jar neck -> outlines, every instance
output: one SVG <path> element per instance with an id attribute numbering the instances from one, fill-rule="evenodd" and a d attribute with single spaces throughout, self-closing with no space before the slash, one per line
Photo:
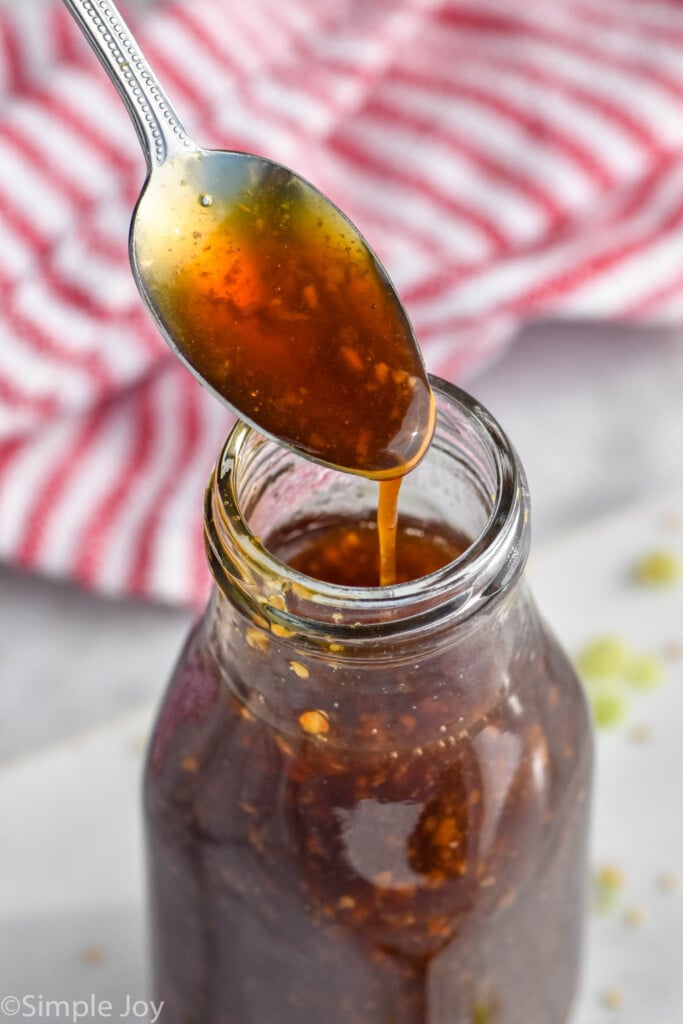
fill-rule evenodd
<path id="1" fill-rule="evenodd" d="M 329 747 L 379 753 L 439 745 L 445 747 L 480 728 L 487 714 L 507 700 L 513 707 L 519 681 L 533 675 L 531 661 L 544 643 L 543 629 L 524 581 L 519 581 L 453 628 L 438 632 L 436 644 L 434 627 L 408 637 L 345 642 L 340 632 L 315 638 L 291 631 L 255 612 L 240 608 L 216 588 L 205 619 L 201 645 L 222 685 L 247 716 L 260 720 L 295 743 L 301 742 L 302 715 L 313 713 L 315 721 L 329 725 L 329 732 L 315 737 Z"/>
<path id="2" fill-rule="evenodd" d="M 327 514 L 352 515 L 376 509 L 376 483 L 327 469 L 274 444 L 241 423 L 230 434 L 206 492 L 205 533 L 209 562 L 223 602 L 277 636 L 296 637 L 299 649 L 329 651 L 331 645 L 379 659 L 394 659 L 420 641 L 435 647 L 452 642 L 454 631 L 463 631 L 471 618 L 511 593 L 523 570 L 529 547 L 529 498 L 524 472 L 512 445 L 493 417 L 464 391 L 436 378 L 431 379 L 437 406 L 437 426 L 432 444 L 422 463 L 403 480 L 400 511 L 426 521 L 435 521 L 463 532 L 473 540 L 460 557 L 438 571 L 414 581 L 383 588 L 348 588 L 325 583 L 300 574 L 273 556 L 267 549 L 267 538 L 295 521 L 310 522 Z"/>

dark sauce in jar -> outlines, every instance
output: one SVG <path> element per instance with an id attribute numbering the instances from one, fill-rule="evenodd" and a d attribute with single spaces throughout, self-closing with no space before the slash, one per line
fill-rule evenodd
<path id="1" fill-rule="evenodd" d="M 377 522 L 373 517 L 350 521 L 329 518 L 325 524 L 300 522 L 291 524 L 285 533 L 271 537 L 268 545 L 284 563 L 304 575 L 340 586 L 372 588 L 378 585 L 380 570 L 380 557 Z M 403 583 L 431 574 L 454 560 L 466 550 L 470 541 L 458 532 L 435 523 L 428 523 L 409 517 L 400 517 L 396 531 L 396 562 L 394 578 L 396 583 Z"/>
<path id="2" fill-rule="evenodd" d="M 167 1024 L 543 1024 L 564 1024 L 575 986 L 581 917 L 590 745 L 584 704 L 571 667 L 541 626 L 530 632 L 526 597 L 491 613 L 478 629 L 455 645 L 417 646 L 411 656 L 388 661 L 379 647 L 371 663 L 334 642 L 318 655 L 296 650 L 296 638 L 252 626 L 244 630 L 228 606 L 215 632 L 219 653 L 201 630 L 191 639 L 174 681 L 151 750 L 146 791 L 151 838 L 157 985 L 164 998 Z M 376 531 L 371 519 L 304 524 L 267 540 L 270 550 L 301 572 L 347 586 L 371 586 L 377 574 Z M 462 553 L 466 538 L 435 522 L 401 521 L 398 572 L 405 581 L 439 568 Z M 507 635 L 524 635 L 526 641 L 506 659 Z"/>

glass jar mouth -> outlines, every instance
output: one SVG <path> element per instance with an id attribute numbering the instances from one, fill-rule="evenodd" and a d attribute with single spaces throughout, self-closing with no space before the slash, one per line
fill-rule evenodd
<path id="1" fill-rule="evenodd" d="M 489 506 L 483 524 L 461 555 L 443 567 L 417 579 L 385 587 L 347 587 L 314 579 L 293 569 L 270 552 L 250 525 L 245 509 L 244 478 L 256 446 L 267 454 L 284 453 L 297 462 L 314 465 L 275 444 L 244 423 L 237 423 L 229 435 L 206 491 L 205 535 L 212 572 L 221 590 L 233 599 L 258 607 L 265 617 L 296 633 L 304 619 L 308 631 L 320 626 L 329 640 L 331 633 L 344 634 L 352 629 L 355 640 L 368 631 L 374 636 L 405 629 L 407 621 L 416 626 L 437 616 L 464 618 L 510 586 L 523 570 L 529 547 L 529 497 L 525 473 L 511 442 L 493 416 L 474 398 L 456 386 L 430 374 L 437 407 L 437 427 L 432 447 L 439 444 L 439 427 L 444 435 L 458 426 L 463 451 L 467 442 L 472 480 L 479 485 L 480 499 Z M 459 450 L 459 461 L 464 465 L 465 455 Z M 422 462 L 430 459 L 430 448 Z"/>

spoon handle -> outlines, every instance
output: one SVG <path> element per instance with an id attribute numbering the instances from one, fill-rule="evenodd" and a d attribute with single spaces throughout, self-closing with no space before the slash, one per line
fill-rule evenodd
<path id="1" fill-rule="evenodd" d="M 78 24 L 100 60 L 120 95 L 132 119 L 147 160 L 149 172 L 162 165 L 168 157 L 180 151 L 192 151 L 198 148 L 188 135 L 146 59 L 141 49 L 112 0 L 64 0 L 65 5 Z"/>

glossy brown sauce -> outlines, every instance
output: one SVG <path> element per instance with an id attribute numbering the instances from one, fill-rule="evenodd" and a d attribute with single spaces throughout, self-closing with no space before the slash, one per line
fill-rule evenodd
<path id="1" fill-rule="evenodd" d="M 134 241 L 137 261 L 147 285 L 146 291 L 162 324 L 184 356 L 210 386 L 257 427 L 315 459 L 345 470 L 381 480 L 402 475 L 419 461 L 430 442 L 434 424 L 434 401 L 412 328 L 386 276 L 378 268 L 355 229 L 340 212 L 310 186 L 285 169 L 254 160 L 252 173 L 244 169 L 246 157 L 224 154 L 211 180 L 202 175 L 202 161 L 171 161 L 157 172 L 141 201 Z M 237 173 L 244 177 L 241 191 L 233 182 Z"/>
<path id="2" fill-rule="evenodd" d="M 156 175 L 141 201 L 135 236 L 136 257 L 147 286 L 147 294 L 163 326 L 182 354 L 207 384 L 257 427 L 316 460 L 382 481 L 378 520 L 382 556 L 379 579 L 384 586 L 394 582 L 396 515 L 400 478 L 419 462 L 431 441 L 435 419 L 434 401 L 412 328 L 387 278 L 378 268 L 355 229 L 340 212 L 310 186 L 285 169 L 254 160 L 251 174 L 244 172 L 246 157 L 215 153 L 210 162 L 219 166 L 211 181 L 202 176 L 202 161 L 169 161 Z M 244 174 L 243 189 L 234 190 L 237 170 Z"/>
<path id="3" fill-rule="evenodd" d="M 530 611 L 524 599 L 439 648 L 421 635 L 401 658 L 362 657 L 335 642 L 315 653 L 300 648 L 296 636 L 270 631 L 226 601 L 191 638 L 175 675 L 151 744 L 146 783 L 157 992 L 171 1024 L 566 1024 L 576 980 L 584 880 L 590 740 L 584 699 L 571 667 L 539 624 L 518 647 L 504 639 L 529 630 Z M 309 575 L 351 587 L 371 585 L 379 570 L 375 524 L 371 517 L 361 521 L 300 522 L 292 532 L 263 538 L 273 554 Z M 397 574 L 402 581 L 426 574 L 457 555 L 467 541 L 437 523 L 400 519 Z"/>
<path id="4" fill-rule="evenodd" d="M 379 570 L 374 583 L 369 585 L 377 585 L 377 579 L 380 586 L 389 586 L 401 581 L 397 577 L 397 559 L 398 501 L 402 477 L 398 477 L 392 480 L 380 481 L 377 517 L 377 526 L 379 542 Z"/>
<path id="5" fill-rule="evenodd" d="M 370 518 L 357 520 L 343 520 L 325 525 L 301 524 L 285 541 L 276 535 L 268 539 L 268 547 L 294 569 L 310 577 L 337 585 L 356 588 L 377 587 L 382 572 L 380 561 L 387 553 L 379 551 L 377 522 Z M 454 560 L 465 551 L 469 543 L 465 536 L 437 523 L 429 523 L 402 516 L 392 533 L 393 547 L 397 557 L 391 568 L 391 582 L 403 583 L 431 574 Z"/>

